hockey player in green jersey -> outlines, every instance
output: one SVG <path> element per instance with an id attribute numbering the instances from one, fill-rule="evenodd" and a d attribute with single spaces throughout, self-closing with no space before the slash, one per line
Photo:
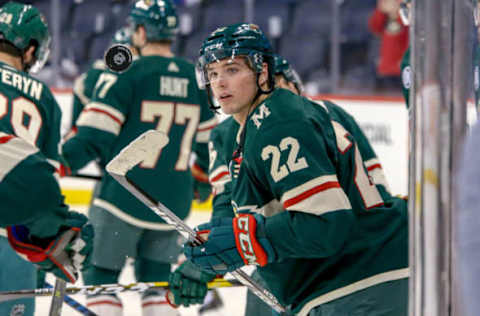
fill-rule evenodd
<path id="1" fill-rule="evenodd" d="M 273 89 L 273 61 L 270 44 L 258 27 L 250 24 L 238 24 L 215 30 L 202 45 L 200 62 L 205 82 L 225 113 L 231 114 L 240 126 L 234 153 L 227 171 L 231 181 L 231 209 L 225 204 L 222 217 L 213 217 L 209 223 L 196 227 L 200 231 L 209 233 L 207 242 L 200 246 L 185 245 L 184 252 L 191 261 L 211 274 L 222 274 L 248 264 L 259 265 L 258 270 L 267 287 L 284 305 L 288 305 L 297 315 L 407 315 L 407 214 L 405 200 L 392 197 L 369 177 L 357 141 L 324 105 L 317 104 L 283 89 Z M 229 157 L 233 153 L 225 146 L 217 156 Z"/>
<path id="2" fill-rule="evenodd" d="M 72 119 L 72 125 L 74 128 L 75 123 L 84 107 L 89 103 L 93 95 L 94 88 L 97 81 L 102 72 L 108 69 L 107 68 L 103 60 L 98 59 L 94 61 L 90 69 L 86 72 L 82 74 L 74 81 L 73 90 Z M 131 39 L 131 28 L 127 27 L 124 27 L 115 32 L 111 42 L 113 44 L 120 44 L 128 46 L 134 57 L 138 55 L 137 50 L 132 46 Z"/>
<path id="3" fill-rule="evenodd" d="M 134 61 L 128 70 L 120 74 L 105 71 L 99 76 L 91 102 L 84 108 L 76 122 L 78 132 L 64 144 L 63 149 L 65 158 L 74 172 L 93 159 L 99 159 L 100 164 L 105 164 L 141 133 L 149 129 L 158 129 L 168 134 L 170 141 L 167 150 L 162 150 L 154 160 L 144 162 L 129 172 L 129 176 L 145 190 L 172 210 L 181 218 L 185 218 L 189 213 L 193 196 L 194 185 L 190 165 L 191 151 L 196 153 L 195 170 L 208 170 L 208 140 L 210 131 L 216 124 L 216 119 L 208 108 L 206 92 L 198 88 L 194 65 L 172 54 L 171 47 L 177 28 L 177 18 L 173 4 L 168 1 L 141 1 L 135 2 L 129 18 L 132 29 L 132 44 L 139 49 L 140 57 Z M 87 284 L 116 283 L 127 256 L 135 258 L 135 274 L 138 281 L 168 281 L 171 264 L 176 262 L 181 249 L 180 235 L 109 176 L 105 175 L 102 180 L 100 189 L 94 198 L 89 214 L 96 232 L 95 249 L 92 258 L 93 267 L 84 273 L 84 279 Z M 143 315 L 176 315 L 176 311 L 165 304 L 165 296 L 159 291 L 146 291 L 142 297 Z M 89 296 L 86 304 L 100 315 L 120 315 L 122 307 L 121 302 L 116 296 Z"/>
<path id="4" fill-rule="evenodd" d="M 410 45 L 405 52 L 401 62 L 401 71 L 402 87 L 402 91 L 406 104 L 408 110 L 409 108 L 409 92 L 412 84 L 413 76 L 411 67 L 410 62 Z M 410 11 L 411 9 L 411 0 L 403 0 L 400 5 L 399 14 L 404 25 L 409 26 L 411 17 Z"/>
<path id="5" fill-rule="evenodd" d="M 236 139 L 240 125 L 230 116 L 212 130 L 209 147 L 211 160 L 209 169 L 210 179 L 214 190 L 213 206 L 214 210 L 213 217 L 232 216 L 230 195 L 231 191 L 231 179 L 228 172 L 228 167 L 231 161 L 231 156 L 237 144 Z M 338 106 L 328 101 L 318 101 L 326 107 L 336 121 L 340 122 L 357 141 L 358 147 L 367 168 L 368 174 L 384 193 L 385 195 L 389 194 L 387 182 L 379 161 L 367 138 L 353 118 L 344 110 Z M 171 277 L 171 288 L 175 298 L 175 302 L 182 303 L 194 304 L 202 301 L 206 291 L 206 283 L 213 275 L 206 273 L 201 273 L 187 261 L 184 266 L 180 266 Z M 301 94 L 303 89 L 300 77 L 285 59 L 279 56 L 275 56 L 275 87 L 289 90 L 296 94 Z M 245 315 L 269 315 L 275 312 L 249 291 L 247 295 L 247 302 Z M 197 291 L 200 287 L 203 291 Z M 259 278 L 255 273 L 254 277 Z"/>
<path id="6" fill-rule="evenodd" d="M 0 258 L 2 265 L 0 272 L 0 290 L 14 290 L 36 288 L 36 267 L 31 263 L 21 259 L 8 244 L 7 237 L 15 251 L 45 271 L 50 271 L 69 281 L 74 282 L 76 278 L 76 271 L 92 247 L 89 238 L 92 229 L 84 227 L 87 221 L 86 217 L 77 213 L 68 211 L 53 173 L 60 170 L 58 143 L 60 139 L 60 125 L 61 111 L 48 87 L 43 83 L 30 76 L 27 72 L 38 70 L 42 67 L 48 56 L 50 38 L 45 20 L 39 11 L 33 6 L 10 2 L 0 8 L 0 71 L 2 80 L 0 82 L 0 162 L 0 215 Z M 34 315 L 34 298 L 0 303 L 0 315 Z M 74 250 L 67 250 L 70 246 L 69 231 L 80 237 L 85 232 L 84 246 Z M 72 266 L 74 255 L 80 251 L 82 255 L 77 258 L 76 267 Z M 59 253 L 52 255 L 52 248 L 60 243 Z M 67 259 L 59 261 L 58 255 L 67 253 Z M 9 225 L 8 234 L 4 228 Z"/>

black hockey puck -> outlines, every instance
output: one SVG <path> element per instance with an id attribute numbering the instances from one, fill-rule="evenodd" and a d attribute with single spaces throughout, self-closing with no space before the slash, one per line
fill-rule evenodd
<path id="1" fill-rule="evenodd" d="M 117 72 L 122 72 L 126 70 L 131 64 L 133 59 L 132 54 L 130 50 L 126 45 L 117 44 L 112 46 L 106 51 L 104 59 L 107 66 L 110 70 Z"/>

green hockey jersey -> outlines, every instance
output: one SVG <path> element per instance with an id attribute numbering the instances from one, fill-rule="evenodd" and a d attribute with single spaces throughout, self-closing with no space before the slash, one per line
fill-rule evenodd
<path id="1" fill-rule="evenodd" d="M 31 234 L 41 238 L 55 235 L 60 227 L 65 221 L 68 210 L 68 207 L 64 204 L 59 185 L 54 174 L 56 169 L 39 150 L 36 146 L 22 138 L 13 135 L 0 132 L 0 188 L 0 215 L 0 227 L 4 228 L 11 225 L 24 225 L 29 228 Z"/>
<path id="2" fill-rule="evenodd" d="M 192 178 L 189 166 L 192 149 L 197 154 L 197 165 L 207 166 L 208 152 L 207 144 L 210 131 L 216 124 L 217 120 L 208 108 L 206 92 L 198 88 L 193 65 L 183 59 L 157 56 L 145 56 L 134 61 L 128 71 L 118 74 L 106 71 L 101 74 L 96 83 L 92 100 L 83 110 L 76 122 L 78 133 L 66 142 L 63 148 L 65 157 L 74 172 L 93 159 L 99 159 L 100 165 L 104 167 L 121 149 L 146 130 L 156 129 L 167 133 L 170 139 L 169 144 L 153 159 L 143 162 L 129 172 L 128 176 L 156 199 L 162 202 L 181 218 L 185 218 L 189 211 L 193 195 L 192 188 Z M 101 207 L 132 224 L 141 227 L 153 229 L 162 229 L 167 228 L 161 219 L 139 201 L 112 178 L 107 175 L 102 178 L 101 187 L 93 201 L 94 205 Z"/>
<path id="3" fill-rule="evenodd" d="M 408 110 L 409 107 L 409 93 L 411 86 L 413 83 L 413 76 L 411 67 L 410 62 L 410 46 L 406 51 L 402 59 L 401 64 L 401 69 L 402 87 L 402 91 L 406 104 Z"/>
<path id="4" fill-rule="evenodd" d="M 282 89 L 278 89 L 250 114 L 246 127 L 246 136 L 242 155 L 232 159 L 231 155 L 236 145 L 225 144 L 233 138 L 229 133 L 226 139 L 221 137 L 222 129 L 236 124 L 232 119 L 223 122 L 212 133 L 210 149 L 215 152 L 218 143 L 218 152 L 211 153 L 210 180 L 216 191 L 214 209 L 218 204 L 220 212 L 227 214 L 227 197 L 220 196 L 228 191 L 235 212 L 257 212 L 266 216 L 266 234 L 276 252 L 278 260 L 258 270 L 270 289 L 283 304 L 292 305 L 294 311 L 304 316 L 314 307 L 328 301 L 360 290 L 372 285 L 408 276 L 407 215 L 406 201 L 393 197 L 369 174 L 366 162 L 372 157 L 364 157 L 360 150 L 362 141 L 356 142 L 355 133 L 347 130 L 349 124 L 341 118 L 341 114 L 327 102 L 315 103 Z"/>
<path id="5" fill-rule="evenodd" d="M 20 137 L 35 145 L 49 160 L 49 162 L 58 170 L 60 158 L 59 151 L 61 110 L 48 87 L 43 83 L 24 72 L 18 70 L 4 63 L 0 63 L 0 131 Z"/>
<path id="6" fill-rule="evenodd" d="M 101 73 L 107 69 L 107 68 L 103 60 L 96 60 L 88 71 L 82 74 L 74 81 L 73 90 L 72 118 L 72 126 L 74 126 L 76 121 L 84 107 L 89 103 L 93 95 L 94 88 L 97 81 Z"/>
<path id="7" fill-rule="evenodd" d="M 232 117 L 228 117 L 212 130 L 210 138 L 209 149 L 210 153 L 209 180 L 213 188 L 213 216 L 217 217 L 228 216 L 233 216 L 230 196 L 231 190 L 231 179 L 228 170 L 229 165 L 234 152 L 238 145 L 239 139 L 239 125 Z M 369 176 L 377 185 L 382 194 L 386 196 L 390 195 L 390 189 L 381 164 L 374 150 L 371 146 L 369 141 L 353 117 L 339 106 L 329 101 L 315 101 L 311 100 L 327 108 L 333 120 L 339 122 L 356 140 L 366 168 Z"/>

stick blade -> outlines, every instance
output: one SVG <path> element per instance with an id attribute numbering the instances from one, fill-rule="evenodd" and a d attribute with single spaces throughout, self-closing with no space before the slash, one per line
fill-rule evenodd
<path id="1" fill-rule="evenodd" d="M 168 136 L 163 132 L 156 130 L 148 130 L 139 136 L 124 148 L 107 164 L 106 169 L 109 173 L 123 176 L 135 166 L 153 155 L 157 155 L 160 150 L 168 144 L 169 140 Z"/>

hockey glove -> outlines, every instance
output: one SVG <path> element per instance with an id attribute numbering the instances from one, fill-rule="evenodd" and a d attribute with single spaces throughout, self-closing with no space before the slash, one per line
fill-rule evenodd
<path id="1" fill-rule="evenodd" d="M 167 300 L 169 304 L 175 307 L 182 305 L 186 307 L 192 304 L 202 304 L 207 293 L 207 283 L 211 281 L 215 278 L 215 274 L 213 274 L 203 271 L 189 260 L 188 260 L 183 263 L 170 275 L 169 284 L 169 292 L 167 292 Z"/>
<path id="2" fill-rule="evenodd" d="M 233 271 L 243 266 L 252 264 L 262 266 L 274 261 L 276 257 L 274 250 L 265 233 L 265 218 L 261 215 L 257 214 L 255 215 L 246 214 L 233 218 L 214 218 L 209 223 L 201 225 L 197 227 L 198 233 L 203 236 L 208 232 L 208 238 L 206 242 L 199 246 L 195 246 L 188 243 L 184 246 L 184 252 L 188 259 L 206 271 L 213 273 L 218 273 L 222 274 Z"/>
<path id="3" fill-rule="evenodd" d="M 87 222 L 87 218 L 82 214 L 76 212 L 70 211 L 65 223 L 54 237 L 46 238 L 38 238 L 30 234 L 28 228 L 22 225 L 12 226 L 7 228 L 9 242 L 13 249 L 23 257 L 28 260 L 37 265 L 38 268 L 47 272 L 51 272 L 57 276 L 74 284 L 78 277 L 78 270 L 82 269 L 89 263 L 93 240 L 93 226 Z"/>
<path id="4" fill-rule="evenodd" d="M 201 167 L 196 164 L 194 164 L 191 169 L 191 171 L 193 178 L 193 183 L 194 199 L 201 203 L 206 201 L 209 197 L 212 191 L 212 188 L 209 182 L 207 173 L 203 171 Z"/>

